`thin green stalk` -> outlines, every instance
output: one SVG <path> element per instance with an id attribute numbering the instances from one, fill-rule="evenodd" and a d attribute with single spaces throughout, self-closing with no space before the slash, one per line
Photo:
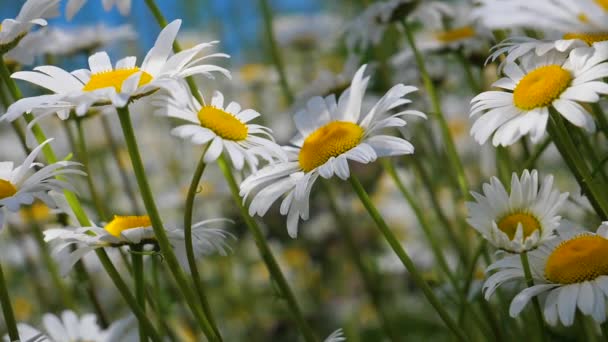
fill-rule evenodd
<path id="1" fill-rule="evenodd" d="M 392 232 L 371 200 L 365 190 L 356 176 L 351 174 L 349 180 L 355 192 L 356 192 L 362 203 L 393 250 L 397 255 L 412 277 L 414 281 L 422 290 L 427 299 L 442 319 L 447 326 L 460 341 L 468 341 L 468 339 L 462 330 L 452 319 L 444 308 L 442 304 L 435 295 L 418 270 L 411 259 L 405 251 L 401 244 Z"/>
<path id="2" fill-rule="evenodd" d="M 152 192 L 148 182 L 132 125 L 128 107 L 117 108 L 119 118 L 134 171 L 143 201 L 147 212 L 150 218 L 154 232 L 162 253 L 174 278 L 185 298 L 188 305 L 202 329 L 205 335 L 212 341 L 221 340 L 221 337 L 215 335 L 210 325 L 208 320 L 198 306 L 193 293 L 174 253 L 162 223 L 162 221 L 154 200 Z"/>
<path id="3" fill-rule="evenodd" d="M 433 229 L 427 219 L 426 215 L 412 194 L 407 189 L 397 174 L 395 169 L 390 160 L 387 158 L 383 160 L 383 166 L 395 183 L 397 187 L 410 206 L 416 216 L 433 252 L 440 267 L 449 279 L 452 286 L 457 293 L 459 288 L 457 280 L 449 268 L 444 255 L 442 249 L 433 233 Z"/>
<path id="4" fill-rule="evenodd" d="M 74 267 L 76 274 L 77 279 L 79 279 L 80 284 L 85 283 L 87 295 L 93 306 L 99 323 L 102 328 L 105 329 L 109 326 L 109 322 L 98 298 L 97 297 L 97 292 L 94 284 L 91 280 L 91 278 L 82 260 L 81 260 L 76 263 Z"/>
<path id="5" fill-rule="evenodd" d="M 143 256 L 141 253 L 143 250 L 141 243 L 137 245 L 133 245 L 129 248 L 135 253 L 131 253 L 132 262 L 133 270 L 133 274 L 135 286 L 135 294 L 136 300 L 143 313 L 145 314 L 146 299 L 145 292 L 145 279 L 143 265 Z M 146 342 L 147 340 L 146 327 L 140 320 L 139 325 L 139 338 L 141 342 Z"/>
<path id="6" fill-rule="evenodd" d="M 600 327 L 602 332 L 602 336 L 605 341 L 608 341 L 608 322 L 605 322 L 600 325 Z"/>
<path id="7" fill-rule="evenodd" d="M 289 105 L 293 102 L 294 96 L 289 87 L 282 58 L 278 49 L 273 29 L 273 19 L 272 10 L 267 0 L 260 0 L 260 5 L 262 12 L 267 43 L 275 66 L 279 75 L 279 80 L 283 94 Z"/>
<path id="8" fill-rule="evenodd" d="M 20 340 L 19 336 L 16 322 L 10 298 L 6 284 L 1 263 L 0 264 L 0 303 L 2 307 L 5 323 L 11 341 L 15 341 Z"/>
<path id="9" fill-rule="evenodd" d="M 388 314 L 386 313 L 382 304 L 382 295 L 379 286 L 378 275 L 374 272 L 366 267 L 359 248 L 356 243 L 355 238 L 353 233 L 348 225 L 349 220 L 339 209 L 335 201 L 336 195 L 331 183 L 326 181 L 323 188 L 326 191 L 330 209 L 335 218 L 336 224 L 343 238 L 348 252 L 359 272 L 365 289 L 378 314 L 381 327 L 390 340 L 395 341 L 400 341 L 399 335 L 394 329 Z"/>
<path id="10" fill-rule="evenodd" d="M 591 105 L 597 121 L 598 121 L 600 129 L 603 133 L 606 139 L 607 138 L 608 140 L 608 120 L 605 115 L 599 103 L 595 103 Z"/>
<path id="11" fill-rule="evenodd" d="M 480 93 L 482 89 L 479 83 L 474 74 L 472 66 L 470 62 L 465 55 L 461 47 L 456 53 L 458 59 L 462 65 L 465 72 L 466 78 L 474 93 Z"/>
<path id="12" fill-rule="evenodd" d="M 302 335 L 307 342 L 318 341 L 304 317 L 296 299 L 271 250 L 266 241 L 262 232 L 255 221 L 249 214 L 242 202 L 239 192 L 239 187 L 226 161 L 222 155 L 218 160 L 218 164 L 226 179 L 230 188 L 233 197 L 249 230 L 253 236 L 259 251 L 272 277 L 278 286 L 281 294 L 287 302 L 289 309 L 293 315 Z"/>
<path id="13" fill-rule="evenodd" d="M 547 138 L 537 145 L 533 152 L 531 154 L 529 158 L 525 161 L 523 165 L 522 170 L 529 169 L 534 169 L 536 163 L 541 156 L 551 143 L 551 139 Z"/>
<path id="14" fill-rule="evenodd" d="M 184 230 L 186 254 L 194 285 L 194 287 L 198 295 L 202 308 L 206 315 L 212 328 L 217 336 L 221 336 L 220 332 L 214 319 L 207 298 L 205 287 L 199 272 L 194 251 L 192 237 L 192 221 L 194 200 L 198 187 L 206 166 L 204 161 L 204 157 L 209 146 L 209 143 L 204 149 L 200 159 L 196 167 L 187 195 L 184 213 Z"/>
<path id="15" fill-rule="evenodd" d="M 158 324 L 159 333 L 164 336 L 164 325 L 166 322 L 163 315 L 167 312 L 165 308 L 164 294 L 161 287 L 160 276 L 160 264 L 159 257 L 152 257 L 152 266 L 153 288 L 153 294 L 156 305 L 158 321 L 157 326 Z"/>
<path id="16" fill-rule="evenodd" d="M 539 330 L 540 337 L 542 341 L 546 341 L 545 328 L 544 321 L 538 297 L 534 296 L 532 299 L 535 314 Z M 534 282 L 530 268 L 528 259 L 527 252 L 520 253 L 520 257 L 526 281 L 528 287 L 534 286 Z"/>
<path id="17" fill-rule="evenodd" d="M 10 122 L 18 138 L 20 143 L 27 155 L 31 154 L 31 149 L 27 146 L 25 133 L 19 122 L 15 120 L 15 121 Z M 0 82 L 0 102 L 5 109 L 9 107 L 10 101 L 5 92 L 3 88 L 4 83 Z"/>
<path id="18" fill-rule="evenodd" d="M 401 21 L 409 44 L 411 48 L 421 75 L 424 86 L 430 98 L 433 113 L 435 113 L 441 132 L 447 155 L 450 163 L 454 169 L 461 193 L 465 199 L 468 195 L 468 187 L 463 165 L 457 152 L 454 141 L 445 118 L 442 111 L 440 101 L 435 87 L 427 71 L 423 56 L 417 48 L 414 37 L 406 20 Z"/>
<path id="19" fill-rule="evenodd" d="M 105 210 L 104 205 L 101 200 L 94 181 L 92 173 L 92 169 L 90 166 L 89 158 L 89 154 L 87 148 L 85 133 L 84 132 L 82 119 L 76 119 L 77 132 L 78 136 L 77 142 L 78 150 L 78 158 L 82 163 L 86 173 L 86 178 L 90 193 L 91 199 L 99 216 L 102 221 L 107 221 L 108 217 Z"/>

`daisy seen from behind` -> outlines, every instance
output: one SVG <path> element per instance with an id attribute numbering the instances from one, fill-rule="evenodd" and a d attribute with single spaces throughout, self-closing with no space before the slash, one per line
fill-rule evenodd
<path id="1" fill-rule="evenodd" d="M 180 79 L 197 74 L 213 77 L 211 73 L 219 72 L 229 77 L 228 70 L 212 64 L 204 64 L 209 57 L 228 57 L 224 54 L 218 53 L 201 56 L 202 51 L 211 47 L 217 42 L 204 43 L 172 55 L 172 46 L 181 24 L 181 20 L 174 20 L 162 30 L 155 43 L 142 62 L 141 67 L 136 65 L 136 57 L 131 56 L 121 59 L 113 67 L 107 52 L 98 52 L 89 57 L 89 69 L 80 69 L 70 73 L 55 66 L 40 66 L 31 71 L 20 71 L 13 74 L 12 78 L 24 80 L 50 90 L 53 94 L 36 96 L 22 99 L 11 105 L 0 119 L 12 121 L 18 118 L 25 112 L 31 112 L 40 116 L 49 115 L 56 112 L 61 119 L 66 119 L 71 109 L 75 109 L 77 115 L 84 115 L 92 105 L 112 105 L 119 108 L 126 106 L 131 100 L 152 94 L 161 87 L 172 87 Z"/>
<path id="2" fill-rule="evenodd" d="M 27 0 L 23 5 L 18 15 L 13 19 L 3 19 L 0 25 L 0 54 L 5 53 L 15 47 L 34 25 L 43 26 L 47 24 L 46 18 L 54 17 L 59 15 L 59 0 Z"/>
<path id="3" fill-rule="evenodd" d="M 538 56 L 531 54 L 525 56 L 518 62 L 506 62 L 502 71 L 506 76 L 493 83 L 493 87 L 501 89 L 483 92 L 471 100 L 472 106 L 470 116 L 476 118 L 471 129 L 471 134 L 478 143 L 483 144 L 493 135 L 492 142 L 494 146 L 509 146 L 528 134 L 533 142 L 538 142 L 544 135 L 549 117 L 551 111 L 562 116 L 571 123 L 590 132 L 595 131 L 595 124 L 592 117 L 581 103 L 599 102 L 600 95 L 608 94 L 608 85 L 601 80 L 608 75 L 608 42 L 596 44 L 592 47 L 581 47 L 573 50 L 567 55 L 554 51 Z"/>
<path id="4" fill-rule="evenodd" d="M 293 146 L 284 147 L 288 154 L 288 161 L 269 165 L 250 176 L 241 183 L 240 192 L 244 202 L 250 200 L 249 214 L 263 216 L 274 202 L 285 195 L 280 208 L 281 215 L 287 215 L 287 229 L 291 237 L 297 237 L 298 222 L 300 218 L 306 220 L 309 216 L 309 197 L 312 187 L 319 176 L 328 179 L 335 175 L 344 180 L 349 178 L 350 174 L 348 162 L 350 160 L 365 164 L 372 162 L 378 157 L 410 154 L 414 152 L 414 146 L 405 139 L 379 133 L 384 129 L 406 126 L 403 116 L 412 115 L 426 117 L 423 113 L 413 110 L 407 110 L 392 114 L 392 110 L 402 105 L 410 103 L 404 96 L 416 90 L 415 87 L 399 84 L 393 87 L 368 111 L 362 111 L 362 104 L 369 78 L 364 76 L 365 64 L 354 75 L 350 88 L 343 92 L 337 102 L 334 94 L 327 97 L 314 97 L 309 100 L 305 109 L 295 113 L 294 120 L 298 133 L 292 141 Z"/>
<path id="5" fill-rule="evenodd" d="M 64 180 L 54 178 L 61 175 L 86 175 L 83 171 L 73 168 L 80 165 L 79 163 L 67 161 L 60 161 L 46 166 L 35 161 L 38 156 L 45 145 L 53 139 L 49 139 L 38 146 L 28 155 L 21 165 L 15 167 L 14 163 L 10 161 L 0 162 L 0 229 L 5 219 L 6 211 L 17 213 L 21 207 L 32 205 L 37 198 L 50 207 L 55 207 L 55 200 L 49 195 L 49 191 L 62 192 L 64 188 L 74 192 L 76 190 Z"/>
<path id="6" fill-rule="evenodd" d="M 493 177 L 490 182 L 483 185 L 483 194 L 472 192 L 475 202 L 467 202 L 469 215 L 467 222 L 495 247 L 513 253 L 520 253 L 531 250 L 554 237 L 553 233 L 560 223 L 561 217 L 557 214 L 568 198 L 568 193 L 561 193 L 553 188 L 553 176 L 547 175 L 539 185 L 538 172 L 525 170 L 519 178 L 514 172 L 511 181 L 511 190 L 509 194 L 498 178 Z"/>
<path id="7" fill-rule="evenodd" d="M 578 230 L 572 227 L 566 230 L 559 229 L 559 238 L 547 242 L 529 254 L 531 272 L 536 285 L 527 288 L 523 290 L 513 298 L 509 309 L 511 317 L 517 317 L 531 299 L 537 296 L 541 297 L 544 318 L 546 322 L 553 326 L 560 322 L 565 326 L 571 326 L 574 322 L 577 309 L 583 314 L 591 317 L 598 323 L 603 323 L 606 319 L 606 300 L 608 296 L 608 222 L 603 222 L 595 233 Z M 518 256 L 508 256 L 487 267 L 487 271 L 497 271 L 486 280 L 483 287 L 486 299 L 490 298 L 497 288 L 507 282 L 524 279 L 524 272 Z"/>
<path id="8" fill-rule="evenodd" d="M 223 153 L 227 154 L 236 170 L 242 170 L 246 162 L 251 171 L 257 170 L 258 158 L 262 158 L 271 163 L 276 159 L 285 161 L 286 157 L 283 151 L 274 141 L 269 128 L 249 122 L 261 115 L 253 109 L 242 109 L 240 105 L 233 101 L 226 105 L 222 92 L 214 91 L 210 104 L 202 104 L 192 95 L 185 85 L 181 84 L 179 88 L 168 95 L 160 95 L 152 102 L 157 108 L 156 113 L 190 122 L 189 124 L 180 125 L 172 130 L 172 134 L 183 139 L 190 140 L 194 145 L 210 144 L 204 155 L 204 163 L 214 162 Z"/>

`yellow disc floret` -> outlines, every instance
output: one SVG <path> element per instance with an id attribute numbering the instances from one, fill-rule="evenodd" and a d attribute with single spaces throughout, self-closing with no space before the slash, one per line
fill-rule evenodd
<path id="1" fill-rule="evenodd" d="M 550 281 L 554 283 L 567 284 L 579 283 L 585 281 L 589 281 L 603 275 L 608 275 L 608 240 L 600 236 L 592 235 L 581 235 L 561 243 L 549 256 L 545 266 L 545 277 Z"/>
<path id="2" fill-rule="evenodd" d="M 608 0 L 594 0 L 595 3 L 600 6 L 603 10 L 608 11 Z"/>
<path id="3" fill-rule="evenodd" d="M 10 182 L 2 179 L 0 179 L 0 199 L 2 199 L 13 196 L 17 191 L 16 187 Z"/>
<path id="4" fill-rule="evenodd" d="M 475 36 L 476 32 L 472 26 L 465 26 L 458 28 L 439 32 L 435 35 L 438 40 L 442 42 L 447 43 L 458 41 L 470 38 Z"/>
<path id="5" fill-rule="evenodd" d="M 198 118 L 202 126 L 211 130 L 217 135 L 224 139 L 236 141 L 245 140 L 248 135 L 248 127 L 232 114 L 228 113 L 221 109 L 211 106 L 204 106 L 198 113 Z"/>
<path id="6" fill-rule="evenodd" d="M 546 65 L 538 68 L 532 71 L 522 78 L 514 89 L 513 96 L 515 106 L 523 110 L 531 110 L 537 108 L 548 106 L 561 95 L 563 91 L 567 89 L 572 79 L 570 72 L 557 65 Z"/>
<path id="7" fill-rule="evenodd" d="M 588 45 L 590 46 L 597 42 L 600 42 L 608 40 L 608 33 L 604 32 L 600 32 L 596 33 L 566 33 L 563 37 L 563 39 L 568 39 L 566 40 L 574 39 L 578 39 L 583 41 Z"/>
<path id="8" fill-rule="evenodd" d="M 126 68 L 100 72 L 92 74 L 90 79 L 84 86 L 82 90 L 85 91 L 91 91 L 111 87 L 115 88 L 116 92 L 120 92 L 123 82 L 135 73 L 141 70 L 137 66 L 132 68 Z M 141 74 L 138 86 L 140 87 L 150 82 L 154 77 L 142 70 Z"/>
<path id="9" fill-rule="evenodd" d="M 363 137 L 364 133 L 363 128 L 356 124 L 351 122 L 339 121 L 333 121 L 317 129 L 306 138 L 299 154 L 299 165 L 304 171 L 308 172 L 322 165 L 332 157 L 336 157 L 345 152 L 357 146 Z"/>
<path id="10" fill-rule="evenodd" d="M 115 215 L 112 221 L 105 226 L 105 230 L 109 232 L 113 236 L 119 237 L 122 232 L 129 229 L 136 228 L 148 228 L 151 226 L 151 222 L 149 216 L 121 216 Z"/>
<path id="11" fill-rule="evenodd" d="M 499 229 L 504 232 L 512 241 L 515 236 L 519 224 L 521 224 L 522 228 L 523 237 L 524 239 L 531 235 L 535 231 L 541 228 L 539 220 L 531 214 L 524 212 L 514 212 L 503 217 L 498 221 L 497 225 Z"/>

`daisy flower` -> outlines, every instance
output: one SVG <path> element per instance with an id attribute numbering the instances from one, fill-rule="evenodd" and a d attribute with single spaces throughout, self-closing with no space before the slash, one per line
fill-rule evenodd
<path id="1" fill-rule="evenodd" d="M 51 18 L 59 15 L 59 0 L 27 0 L 23 5 L 17 17 L 13 19 L 3 19 L 0 25 L 0 54 L 5 53 L 15 47 L 34 25 L 45 26 L 47 23 L 44 18 Z"/>
<path id="2" fill-rule="evenodd" d="M 12 74 L 12 78 L 24 80 L 50 90 L 53 94 L 25 98 L 16 102 L 7 109 L 7 113 L 1 119 L 12 121 L 19 117 L 26 111 L 43 116 L 58 112 L 60 119 L 66 119 L 71 109 L 75 109 L 77 115 L 83 116 L 93 104 L 111 104 L 116 107 L 124 107 L 131 100 L 151 94 L 161 87 L 172 87 L 177 80 L 196 74 L 202 74 L 212 78 L 211 72 L 220 72 L 229 77 L 228 71 L 218 66 L 202 63 L 212 57 L 228 57 L 224 54 L 218 53 L 200 57 L 202 51 L 213 46 L 216 42 L 204 43 L 172 55 L 172 46 L 182 21 L 175 20 L 164 28 L 159 35 L 154 46 L 147 54 L 140 67 L 136 65 L 136 57 L 127 57 L 119 60 L 113 68 L 110 58 L 106 52 L 96 53 L 89 57 L 89 69 L 81 69 L 70 73 L 55 66 L 40 66 L 31 71 L 22 71 Z"/>
<path id="3" fill-rule="evenodd" d="M 115 6 L 117 7 L 120 13 L 124 16 L 129 15 L 131 8 L 131 0 L 102 0 L 103 7 L 106 12 L 111 10 Z M 66 16 L 68 20 L 71 20 L 75 15 L 83 6 L 87 0 L 68 0 L 66 7 Z"/>
<path id="4" fill-rule="evenodd" d="M 74 192 L 75 190 L 70 184 L 63 180 L 56 179 L 55 177 L 61 175 L 86 175 L 82 171 L 72 168 L 81 164 L 68 161 L 61 161 L 45 166 L 35 161 L 44 146 L 53 139 L 49 139 L 38 146 L 28 155 L 21 165 L 15 167 L 13 162 L 9 161 L 0 162 L 0 228 L 2 228 L 7 210 L 14 213 L 18 212 L 21 207 L 25 205 L 33 205 L 35 198 L 43 201 L 47 206 L 54 207 L 56 202 L 49 196 L 48 192 L 53 190 L 57 192 L 62 192 L 64 188 Z"/>
<path id="5" fill-rule="evenodd" d="M 415 87 L 399 84 L 393 87 L 368 111 L 363 111 L 361 107 L 369 79 L 363 76 L 366 67 L 364 64 L 354 75 L 350 88 L 343 92 L 338 101 L 333 94 L 327 97 L 312 97 L 307 104 L 307 108 L 295 114 L 294 119 L 298 133 L 292 141 L 293 145 L 285 148 L 288 153 L 288 161 L 269 165 L 245 179 L 241 185 L 241 195 L 246 202 L 250 197 L 249 215 L 264 215 L 274 201 L 285 194 L 280 210 L 282 215 L 287 215 L 287 227 L 290 236 L 296 237 L 299 217 L 305 220 L 309 218 L 309 206 L 308 201 L 312 186 L 319 176 L 328 179 L 335 175 L 342 179 L 348 179 L 350 174 L 348 160 L 366 164 L 372 162 L 378 157 L 411 154 L 414 150 L 413 144 L 404 139 L 387 135 L 383 135 L 379 132 L 386 128 L 406 126 L 403 115 L 413 115 L 425 117 L 423 113 L 413 110 L 406 110 L 391 115 L 391 109 L 412 102 L 403 96 L 416 90 Z"/>
<path id="6" fill-rule="evenodd" d="M 128 24 L 112 27 L 101 24 L 77 27 L 70 29 L 66 29 L 54 27 L 47 30 L 44 35 L 47 42 L 41 48 L 44 53 L 56 56 L 71 56 L 88 51 L 98 51 L 116 42 L 125 41 L 133 41 L 137 38 L 137 34 L 134 30 L 132 26 Z"/>
<path id="7" fill-rule="evenodd" d="M 224 151 L 229 156 L 235 169 L 241 170 L 246 162 L 251 170 L 256 170 L 259 156 L 271 162 L 275 159 L 286 160 L 285 154 L 282 150 L 274 141 L 269 128 L 249 122 L 261 115 L 253 109 L 242 109 L 238 103 L 232 102 L 225 105 L 224 97 L 221 92 L 215 91 L 209 105 L 201 104 L 189 91 L 183 84 L 177 90 L 172 91 L 170 95 L 160 95 L 152 103 L 157 106 L 156 113 L 190 122 L 172 129 L 172 134 L 183 139 L 190 140 L 193 144 L 200 145 L 210 143 L 204 158 L 205 163 L 214 162 Z"/>
<path id="8" fill-rule="evenodd" d="M 545 132 L 550 110 L 554 110 L 574 125 L 585 129 L 591 133 L 596 127 L 593 119 L 581 103 L 598 102 L 601 94 L 608 94 L 608 85 L 601 80 L 608 75 L 608 43 L 599 43 L 591 47 L 583 47 L 572 50 L 568 56 L 554 51 L 541 56 L 528 55 L 522 58 L 520 62 L 507 62 L 502 71 L 506 76 L 495 82 L 492 86 L 503 89 L 484 92 L 473 98 L 470 117 L 478 116 L 471 129 L 471 134 L 478 143 L 483 144 L 494 134 L 492 142 L 494 146 L 509 146 L 524 136 L 530 134 L 532 142 L 538 142 Z"/>
<path id="9" fill-rule="evenodd" d="M 516 317 L 533 297 L 538 296 L 544 301 L 543 312 L 545 320 L 552 326 L 556 325 L 559 321 L 565 326 L 573 325 L 577 309 L 585 315 L 591 316 L 598 324 L 606 321 L 606 300 L 608 296 L 608 222 L 603 222 L 596 233 L 579 231 L 575 229 L 559 230 L 560 238 L 545 243 L 536 250 L 529 253 L 530 269 L 536 285 L 525 289 L 515 296 L 511 303 L 509 311 L 512 317 Z M 498 271 L 487 279 L 483 287 L 487 299 L 504 283 L 525 278 L 519 256 L 508 256 L 487 267 L 487 271 Z"/>
<path id="10" fill-rule="evenodd" d="M 514 172 L 511 181 L 511 190 L 509 194 L 497 177 L 493 177 L 490 182 L 483 185 L 483 195 L 475 192 L 471 193 L 476 202 L 467 202 L 469 215 L 467 222 L 495 247 L 514 253 L 519 253 L 533 249 L 553 237 L 553 232 L 559 225 L 561 218 L 557 213 L 566 201 L 569 194 L 553 190 L 553 176 L 549 175 L 545 177 L 539 187 L 538 173 L 535 169 L 531 172 L 525 170 L 520 178 Z"/>
<path id="11" fill-rule="evenodd" d="M 98 248 L 111 247 L 119 247 L 128 245 L 147 244 L 156 245 L 156 240 L 149 216 L 114 216 L 114 219 L 102 227 L 94 225 L 89 227 L 71 228 L 56 228 L 44 230 L 45 241 L 54 244 L 53 255 L 60 267 L 60 272 L 64 275 L 70 271 L 74 264 L 90 252 Z M 223 230 L 211 227 L 216 222 L 232 222 L 227 219 L 212 219 L 193 224 L 192 229 L 195 256 L 209 255 L 216 252 L 225 256 L 230 249 L 225 240 L 234 236 Z M 184 248 L 185 244 L 183 229 L 167 229 L 167 236 L 176 253 L 180 262 L 184 267 L 188 265 Z"/>

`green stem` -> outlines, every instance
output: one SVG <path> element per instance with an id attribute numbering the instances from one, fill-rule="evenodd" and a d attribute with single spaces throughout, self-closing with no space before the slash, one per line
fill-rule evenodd
<path id="1" fill-rule="evenodd" d="M 422 78 L 423 83 L 431 102 L 433 113 L 436 113 L 436 118 L 439 124 L 447 155 L 450 163 L 454 169 L 461 193 L 464 198 L 468 197 L 468 186 L 463 166 L 455 146 L 454 141 L 445 118 L 442 111 L 440 101 L 435 87 L 427 71 L 423 56 L 418 50 L 412 33 L 405 18 L 402 23 L 409 44 L 413 53 Z"/>
<path id="2" fill-rule="evenodd" d="M 131 253 L 132 262 L 133 270 L 133 274 L 135 286 L 135 295 L 137 303 L 141 309 L 144 314 L 146 310 L 145 281 L 143 266 L 143 255 L 140 254 L 143 250 L 141 243 L 137 245 L 133 245 L 129 248 L 136 253 Z M 145 342 L 147 341 L 145 325 L 140 321 L 139 324 L 139 338 L 141 342 Z"/>
<path id="3" fill-rule="evenodd" d="M 242 216 L 256 243 L 258 249 L 269 271 L 288 305 L 304 338 L 307 342 L 318 341 L 305 319 L 295 297 L 266 241 L 262 232 L 255 221 L 249 214 L 247 210 L 243 205 L 242 200 L 239 194 L 239 187 L 224 157 L 222 155 L 218 160 L 218 164 L 224 175 L 227 181 L 234 199 L 240 210 Z"/>
<path id="4" fill-rule="evenodd" d="M 529 158 L 524 163 L 522 170 L 529 169 L 534 169 L 536 163 L 541 156 L 551 143 L 551 139 L 547 138 L 540 143 L 536 147 Z"/>
<path id="5" fill-rule="evenodd" d="M 140 154 L 132 125 L 128 107 L 117 108 L 118 114 L 133 168 L 144 204 L 151 221 L 154 232 L 162 253 L 177 284 L 184 296 L 188 305 L 207 338 L 213 341 L 220 340 L 214 333 L 207 319 L 196 303 L 195 296 L 192 291 L 174 253 L 163 226 L 162 221 L 154 200 L 151 189 L 147 180 L 146 174 Z"/>
<path id="6" fill-rule="evenodd" d="M 367 268 L 362 257 L 362 253 L 356 243 L 355 238 L 353 233 L 348 225 L 349 220 L 339 209 L 335 200 L 335 192 L 330 182 L 325 181 L 323 188 L 326 191 L 330 209 L 335 218 L 337 227 L 340 231 L 343 238 L 349 254 L 360 274 L 365 289 L 380 318 L 380 324 L 386 335 L 393 341 L 400 341 L 399 335 L 395 330 L 392 325 L 388 315 L 383 308 L 381 289 L 379 288 L 378 275 Z"/>
<path id="7" fill-rule="evenodd" d="M 600 327 L 602 332 L 602 336 L 605 341 L 608 341 L 608 322 L 605 322 L 600 325 Z"/>
<path id="8" fill-rule="evenodd" d="M 542 341 L 546 341 L 544 321 L 539 301 L 535 295 L 532 299 L 535 314 L 539 330 L 540 337 Z M 534 282 L 531 271 L 528 258 L 527 252 L 520 253 L 520 257 L 526 281 L 528 287 L 534 286 Z"/>
<path id="9" fill-rule="evenodd" d="M 0 264 L 0 303 L 2 307 L 6 327 L 11 341 L 16 341 L 20 340 L 11 302 L 9 294 L 7 288 L 5 280 L 1 263 Z"/>
<path id="10" fill-rule="evenodd" d="M 595 117 L 599 124 L 600 129 L 603 133 L 606 139 L 607 137 L 608 139 L 608 121 L 599 103 L 593 103 L 592 106 Z"/>
<path id="11" fill-rule="evenodd" d="M 107 221 L 108 218 L 95 184 L 92 173 L 92 170 L 90 166 L 89 155 L 87 148 L 86 140 L 83 125 L 82 119 L 76 119 L 77 132 L 78 136 L 77 144 L 78 148 L 78 157 L 81 162 L 82 163 L 86 173 L 86 178 L 90 193 L 91 199 L 93 203 L 101 221 Z"/>
<path id="12" fill-rule="evenodd" d="M 198 295 L 202 308 L 206 315 L 212 328 L 217 336 L 221 336 L 220 332 L 213 317 L 207 298 L 205 287 L 199 272 L 193 247 L 192 234 L 192 221 L 194 200 L 198 187 L 206 166 L 204 161 L 204 157 L 209 146 L 208 144 L 204 150 L 194 172 L 190 186 L 188 190 L 185 206 L 184 217 L 184 231 L 186 254 L 195 289 Z"/>
<path id="13" fill-rule="evenodd" d="M 294 96 L 289 87 L 282 58 L 278 49 L 273 29 L 273 19 L 272 10 L 267 0 L 260 0 L 260 8 L 261 6 L 264 22 L 265 32 L 267 41 L 271 55 L 279 76 L 279 80 L 283 94 L 288 103 L 290 104 L 294 101 Z"/>
<path id="14" fill-rule="evenodd" d="M 466 78 L 474 93 L 480 93 L 482 89 L 474 74 L 472 66 L 470 62 L 463 51 L 461 47 L 456 53 L 458 59 L 462 65 L 465 73 Z"/>
<path id="15" fill-rule="evenodd" d="M 468 340 L 466 336 L 459 326 L 455 323 L 444 308 L 442 304 L 435 295 L 403 248 L 401 244 L 392 232 L 371 200 L 369 196 L 355 175 L 351 174 L 349 180 L 355 192 L 356 192 L 362 203 L 393 250 L 397 255 L 412 277 L 414 281 L 422 290 L 427 299 L 437 312 L 447 326 L 458 339 L 463 342 Z"/>

